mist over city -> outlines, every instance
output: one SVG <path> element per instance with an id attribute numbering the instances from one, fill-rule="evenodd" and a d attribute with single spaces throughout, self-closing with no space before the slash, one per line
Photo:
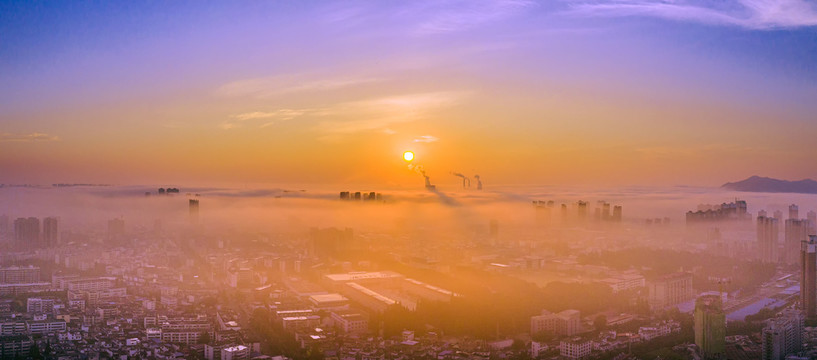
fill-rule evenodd
<path id="1" fill-rule="evenodd" d="M 362 360 L 432 359 L 791 360 L 817 359 L 817 180 L 817 146 L 817 3 L 810 0 L 645 1 L 628 0 L 330 1 L 175 2 L 0 1 L 0 359 L 317 359 Z"/>

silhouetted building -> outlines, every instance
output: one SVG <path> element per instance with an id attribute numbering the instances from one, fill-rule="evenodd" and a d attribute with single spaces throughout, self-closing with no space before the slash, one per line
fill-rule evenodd
<path id="1" fill-rule="evenodd" d="M 548 206 L 548 202 L 539 200 L 541 201 L 533 201 L 533 205 L 535 209 L 535 216 L 536 224 L 540 226 L 547 226 L 551 224 L 551 217 L 552 219 L 551 210 L 553 206 L 551 201 L 551 206 Z"/>
<path id="2" fill-rule="evenodd" d="M 616 222 L 621 222 L 622 220 L 622 206 L 618 205 L 617 205 L 613 207 L 613 209 L 612 220 Z"/>
<path id="3" fill-rule="evenodd" d="M 43 220 L 42 246 L 47 247 L 52 247 L 57 245 L 58 239 L 58 219 L 54 217 L 48 217 Z"/>
<path id="4" fill-rule="evenodd" d="M 809 240 L 801 243 L 801 280 L 800 284 L 801 290 L 800 292 L 801 298 L 800 302 L 807 320 L 817 320 L 817 236 L 810 235 Z"/>
<path id="5" fill-rule="evenodd" d="M 799 256 L 800 244 L 808 239 L 808 224 L 807 220 L 792 218 L 785 221 L 783 257 L 784 262 L 791 264 L 797 264 L 800 260 Z"/>
<path id="6" fill-rule="evenodd" d="M 813 235 L 817 234 L 817 213 L 814 211 L 810 211 L 807 213 L 808 227 L 808 235 Z"/>
<path id="7" fill-rule="evenodd" d="M 722 307 L 722 300 L 720 296 L 716 294 L 704 295 L 696 298 L 694 314 L 694 331 L 695 343 L 698 347 L 704 359 L 725 359 L 725 349 L 726 319 Z"/>
<path id="8" fill-rule="evenodd" d="M 761 216 L 757 217 L 757 225 L 756 229 L 758 252 L 758 258 L 761 262 L 768 263 L 775 263 L 778 261 L 777 252 L 779 233 L 779 223 L 778 219 Z"/>
<path id="9" fill-rule="evenodd" d="M 579 221 L 585 221 L 587 216 L 587 202 L 583 201 L 578 201 L 577 204 L 577 216 Z"/>
<path id="10" fill-rule="evenodd" d="M 768 320 L 766 325 L 763 329 L 761 334 L 762 348 L 762 360 L 785 360 L 787 355 L 797 353 L 802 350 L 804 323 L 804 318 L 802 314 L 799 310 L 788 308 L 773 318 Z"/>
<path id="11" fill-rule="evenodd" d="M 791 204 L 788 209 L 788 215 L 789 213 L 788 219 L 799 219 L 799 209 L 797 205 L 795 204 Z"/>
<path id="12" fill-rule="evenodd" d="M 198 223 L 199 219 L 199 200 L 195 199 L 189 199 L 189 216 L 190 222 L 194 223 Z"/>
<path id="13" fill-rule="evenodd" d="M 734 202 L 730 203 L 725 203 L 718 205 L 699 205 L 697 211 L 688 211 L 686 214 L 686 220 L 688 224 L 691 223 L 713 221 L 738 220 L 750 220 L 751 218 L 747 212 L 747 202 L 739 199 Z"/>
<path id="14" fill-rule="evenodd" d="M 33 217 L 27 218 L 19 218 L 14 221 L 15 247 L 19 249 L 33 249 L 39 247 L 40 239 L 40 219 Z"/>

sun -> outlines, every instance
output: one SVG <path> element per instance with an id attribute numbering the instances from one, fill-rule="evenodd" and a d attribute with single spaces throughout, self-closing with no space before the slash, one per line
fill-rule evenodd
<path id="1" fill-rule="evenodd" d="M 403 155 L 403 159 L 406 161 L 412 161 L 414 158 L 414 153 L 410 151 L 405 151 Z"/>

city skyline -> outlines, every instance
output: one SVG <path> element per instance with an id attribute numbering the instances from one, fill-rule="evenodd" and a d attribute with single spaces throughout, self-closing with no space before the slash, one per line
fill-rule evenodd
<path id="1" fill-rule="evenodd" d="M 435 180 L 457 183 L 450 173 L 482 174 L 494 184 L 618 184 L 714 186 L 756 175 L 787 179 L 817 178 L 817 172 L 804 165 L 816 155 L 809 136 L 816 132 L 817 76 L 817 10 L 813 3 L 800 0 L 654 3 L 643 1 L 495 1 L 475 2 L 414 2 L 225 3 L 121 4 L 8 2 L 0 5 L 0 25 L 8 38 L 0 46 L 0 169 L 0 183 L 87 182 L 125 184 L 188 183 L 388 184 L 394 186 L 422 186 L 417 174 L 407 169 L 401 154 L 410 150 Z"/>

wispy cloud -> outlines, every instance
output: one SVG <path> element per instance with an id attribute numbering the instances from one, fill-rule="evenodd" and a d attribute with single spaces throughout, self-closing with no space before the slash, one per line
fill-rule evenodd
<path id="1" fill-rule="evenodd" d="M 390 125 L 414 121 L 427 118 L 436 110 L 451 106 L 458 102 L 465 94 L 461 92 L 428 92 L 378 98 L 367 100 L 337 104 L 328 110 L 328 114 L 334 114 L 351 120 L 329 120 L 318 123 L 314 130 L 327 134 L 349 134 L 367 131 L 379 130 L 386 132 L 390 131 Z"/>
<path id="2" fill-rule="evenodd" d="M 817 26 L 817 11 L 814 4 L 805 0 L 731 0 L 718 2 L 705 0 L 669 0 L 661 1 L 639 0 L 592 0 L 586 1 L 571 1 L 569 13 L 582 16 L 641 16 L 654 17 L 680 21 L 686 21 L 717 25 L 735 26 L 750 29 L 763 30 Z"/>
<path id="3" fill-rule="evenodd" d="M 227 130 L 242 126 L 244 123 L 259 120 L 264 120 L 259 126 L 261 128 L 275 124 L 277 122 L 290 120 L 307 115 L 321 115 L 325 113 L 325 110 L 319 109 L 278 109 L 278 110 L 266 112 L 256 111 L 232 115 L 228 120 L 220 124 L 220 128 Z"/>
<path id="4" fill-rule="evenodd" d="M 293 74 L 289 75 L 285 75 L 247 79 L 231 82 L 222 86 L 217 90 L 217 94 L 224 96 L 246 96 L 260 98 L 266 98 L 278 95 L 307 92 L 320 92 L 337 90 L 363 84 L 381 81 L 383 79 L 372 77 L 353 77 L 349 76 L 341 77 L 324 77 L 313 74 Z"/>
<path id="5" fill-rule="evenodd" d="M 0 133 L 0 142 L 36 142 L 55 141 L 59 141 L 59 137 L 57 136 L 41 133 L 33 132 L 35 133 L 24 134 L 4 133 Z"/>
<path id="6" fill-rule="evenodd" d="M 440 139 L 436 137 L 431 135 L 424 135 L 414 139 L 413 142 L 418 143 L 430 143 L 435 142 L 439 140 Z"/>
<path id="7" fill-rule="evenodd" d="M 438 34 L 466 30 L 490 23 L 506 19 L 536 5 L 535 1 L 527 0 L 515 0 L 459 1 L 448 1 L 432 2 L 437 5 L 429 8 L 429 15 L 426 20 L 419 24 L 416 32 L 421 35 L 428 34 Z"/>

